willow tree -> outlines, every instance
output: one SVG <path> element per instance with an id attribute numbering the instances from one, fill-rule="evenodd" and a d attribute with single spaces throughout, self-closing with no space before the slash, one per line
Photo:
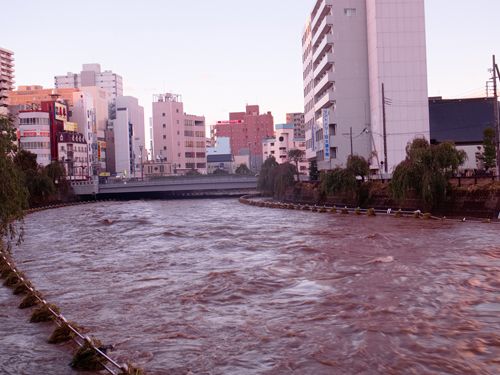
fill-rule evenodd
<path id="1" fill-rule="evenodd" d="M 236 167 L 235 174 L 251 174 L 252 172 L 245 163 L 241 163 L 237 168 Z"/>
<path id="2" fill-rule="evenodd" d="M 483 145 L 484 149 L 483 156 L 484 166 L 486 170 L 496 167 L 496 157 L 495 134 L 495 129 L 492 127 L 488 127 L 483 129 Z"/>
<path id="3" fill-rule="evenodd" d="M 0 227 L 0 234 L 1 238 L 7 237 L 9 239 L 14 239 L 18 233 L 13 225 L 13 221 L 22 221 L 24 216 L 23 210 L 28 208 L 28 191 L 22 182 L 19 170 L 13 160 L 17 150 L 15 143 L 17 137 L 15 128 L 12 119 L 4 116 L 0 116 L 0 218 L 1 222 Z M 17 240 L 22 241 L 22 230 Z"/>
<path id="4" fill-rule="evenodd" d="M 296 170 L 294 165 L 288 162 L 280 164 L 278 164 L 274 157 L 270 155 L 264 162 L 260 170 L 257 188 L 263 195 L 276 197 L 277 199 L 281 199 L 284 195 L 288 187 L 295 185 L 294 184 L 294 177 Z"/>
<path id="5" fill-rule="evenodd" d="M 429 207 L 433 207 L 437 205 L 441 199 L 445 197 L 448 181 L 451 176 L 467 159 L 465 151 L 456 149 L 454 142 L 443 142 L 435 146 L 431 146 L 427 140 L 422 138 L 417 138 L 406 146 L 406 158 L 399 164 L 395 168 L 392 179 L 389 185 L 391 196 L 398 201 L 404 200 L 407 196 L 409 191 L 414 191 L 418 198 L 422 198 Z"/>
<path id="6" fill-rule="evenodd" d="M 365 177 L 369 176 L 370 170 L 368 163 L 364 157 L 357 155 L 350 155 L 347 160 L 347 165 L 346 169 L 350 171 L 354 176 L 360 176 L 364 183 Z"/>
<path id="7" fill-rule="evenodd" d="M 50 168 L 42 168 L 37 162 L 37 155 L 27 150 L 20 150 L 14 157 L 14 162 L 20 173 L 21 180 L 22 180 L 29 193 L 29 202 L 30 206 L 35 206 L 47 203 L 56 195 L 56 188 L 52 179 L 47 172 Z"/>
<path id="8" fill-rule="evenodd" d="M 271 155 L 264 161 L 262 165 L 259 173 L 259 177 L 257 187 L 258 190 L 264 195 L 272 196 L 274 193 L 274 179 L 275 169 L 278 165 L 276 159 Z"/>
<path id="9" fill-rule="evenodd" d="M 286 162 L 281 164 L 276 167 L 274 167 L 272 181 L 273 179 L 274 196 L 278 199 L 282 199 L 287 191 L 288 187 L 294 186 L 295 182 L 294 176 L 296 173 L 296 166 L 289 162 Z"/>
<path id="10" fill-rule="evenodd" d="M 321 192 L 327 195 L 341 194 L 349 198 L 355 197 L 358 191 L 358 183 L 356 177 L 351 170 L 345 168 L 337 167 L 334 169 L 326 172 L 322 172 L 320 178 L 321 182 L 320 187 Z"/>

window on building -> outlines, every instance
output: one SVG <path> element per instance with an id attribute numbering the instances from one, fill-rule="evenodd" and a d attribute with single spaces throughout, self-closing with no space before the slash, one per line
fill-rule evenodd
<path id="1" fill-rule="evenodd" d="M 177 131 L 177 135 L 180 135 L 180 133 L 181 132 Z"/>
<path id="2" fill-rule="evenodd" d="M 162 113 L 162 116 L 165 117 L 165 113 Z"/>
<path id="3" fill-rule="evenodd" d="M 163 124 L 163 128 L 166 128 L 166 124 Z"/>
<path id="4" fill-rule="evenodd" d="M 184 132 L 184 136 L 193 137 L 194 135 L 194 131 L 185 130 Z"/>
<path id="5" fill-rule="evenodd" d="M 333 159 L 337 159 L 337 147 L 330 147 L 330 158 Z"/>
<path id="6" fill-rule="evenodd" d="M 197 163 L 196 166 L 198 168 L 206 168 L 206 163 Z"/>
<path id="7" fill-rule="evenodd" d="M 329 125 L 330 129 L 330 136 L 335 136 L 337 133 L 337 124 L 331 124 Z"/>
<path id="8" fill-rule="evenodd" d="M 180 110 L 176 109 L 176 113 L 179 113 L 179 111 Z"/>
<path id="9" fill-rule="evenodd" d="M 195 163 L 186 163 L 186 168 L 189 169 L 194 169 L 195 167 Z"/>
<path id="10" fill-rule="evenodd" d="M 163 139 L 166 139 L 166 135 L 163 135 Z"/>
<path id="11" fill-rule="evenodd" d="M 344 8 L 344 15 L 349 17 L 357 15 L 356 14 L 356 9 L 354 8 Z"/>
<path id="12" fill-rule="evenodd" d="M 165 146 L 163 146 L 163 150 L 166 150 L 168 148 Z"/>

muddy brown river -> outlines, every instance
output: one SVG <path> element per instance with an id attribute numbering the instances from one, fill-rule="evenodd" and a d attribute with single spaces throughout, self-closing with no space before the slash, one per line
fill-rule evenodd
<path id="1" fill-rule="evenodd" d="M 68 207 L 31 214 L 26 218 L 24 243 L 12 251 L 17 266 L 47 299 L 58 306 L 66 319 L 75 321 L 104 343 L 116 345 L 109 355 L 121 364 L 128 360 L 153 374 L 500 374 L 500 245 L 498 239 L 500 224 L 420 220 L 380 215 L 373 217 L 263 208 L 244 205 L 233 199 L 203 200 L 106 202 Z M 69 366 L 75 343 L 53 345 L 45 343 L 55 327 L 52 323 L 28 324 L 30 311 L 17 309 L 22 297 L 12 295 L 11 289 L 1 286 L 0 294 L 0 374 L 76 374 Z M 393 261 L 373 261 L 381 256 Z"/>

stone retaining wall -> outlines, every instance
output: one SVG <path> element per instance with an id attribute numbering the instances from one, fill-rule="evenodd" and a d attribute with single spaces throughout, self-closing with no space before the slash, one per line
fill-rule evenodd
<path id="1" fill-rule="evenodd" d="M 390 198 L 387 190 L 375 190 L 370 192 L 369 198 L 363 200 L 366 204 L 360 204 L 359 199 L 350 199 L 340 195 L 324 197 L 319 191 L 318 184 L 303 184 L 289 188 L 286 193 L 283 201 L 287 203 L 294 203 L 323 206 L 321 205 L 344 207 L 342 206 L 381 209 L 386 209 L 390 208 L 394 210 L 400 209 L 404 211 L 420 210 L 423 212 L 430 212 L 434 215 L 438 216 L 455 217 L 471 217 L 491 219 L 497 219 L 500 211 L 500 189 L 484 189 L 471 187 L 468 189 L 461 189 L 453 190 L 438 207 L 429 210 L 424 201 L 410 194 L 403 202 L 399 203 Z"/>

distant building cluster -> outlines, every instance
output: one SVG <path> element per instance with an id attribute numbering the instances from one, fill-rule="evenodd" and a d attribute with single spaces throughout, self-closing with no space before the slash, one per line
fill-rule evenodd
<path id="1" fill-rule="evenodd" d="M 208 125 L 204 116 L 186 114 L 181 94 L 161 93 L 153 95 L 152 115 L 146 128 L 144 118 L 144 109 L 135 97 L 123 95 L 123 78 L 110 70 L 101 70 L 100 64 L 83 64 L 81 72 L 55 76 L 53 89 L 35 85 L 14 87 L 14 53 L 0 47 L 0 115 L 10 113 L 16 122 L 19 146 L 36 154 L 38 163 L 43 166 L 55 161 L 63 162 L 71 179 L 78 180 L 93 178 L 139 178 L 169 175 L 181 175 L 194 171 L 204 174 L 233 173 L 244 164 L 253 173 L 258 173 L 263 162 L 272 156 L 279 164 L 290 161 L 288 155 L 291 150 L 300 149 L 306 157 L 298 163 L 299 171 L 306 174 L 310 163 L 315 161 L 319 170 L 329 170 L 346 165 L 349 155 L 361 155 L 368 161 L 373 174 L 390 177 L 393 170 L 405 157 L 405 147 L 413 138 L 422 137 L 433 143 L 451 140 L 466 150 L 470 159 L 463 168 L 473 170 L 481 152 L 482 130 L 494 124 L 492 98 L 449 100 L 438 98 L 428 98 L 427 83 L 424 0 L 316 0 L 302 31 L 302 72 L 304 111 L 286 113 L 286 123 L 275 124 L 271 111 L 260 112 L 259 105 L 246 105 L 244 112 L 230 112 L 227 118 Z"/>

